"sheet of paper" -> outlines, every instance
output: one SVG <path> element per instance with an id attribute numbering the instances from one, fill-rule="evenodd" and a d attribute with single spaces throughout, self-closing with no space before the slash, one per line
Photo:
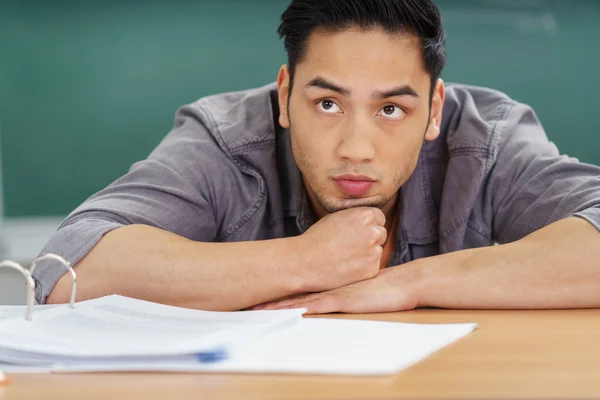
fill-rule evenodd
<path id="1" fill-rule="evenodd" d="M 27 306 L 15 305 L 17 306 L 10 306 L 0 305 L 0 320 L 2 319 L 14 317 L 22 317 L 24 318 L 26 314 Z M 56 307 L 57 305 L 37 305 L 33 307 L 33 314 Z"/>
<path id="2" fill-rule="evenodd" d="M 373 376 L 390 375 L 408 367 L 457 340 L 467 335 L 476 328 L 477 324 L 432 325 L 333 319 L 303 319 L 301 322 L 287 329 L 267 335 L 259 342 L 233 353 L 230 359 L 214 364 L 149 362 L 134 364 L 99 363 L 75 366 L 58 366 L 54 369 L 59 372 L 122 371 L 222 372 L 315 374 Z"/>
<path id="3" fill-rule="evenodd" d="M 21 360 L 25 363 L 49 363 L 53 361 L 74 362 L 79 358 L 100 357 L 144 357 L 179 356 L 202 353 L 212 353 L 241 344 L 267 333 L 293 324 L 299 321 L 304 310 L 229 312 L 210 312 L 179 308 L 118 296 L 109 296 L 77 304 L 76 308 L 56 307 L 34 315 L 32 321 L 16 318 L 0 319 L 0 360 L 11 362 Z"/>

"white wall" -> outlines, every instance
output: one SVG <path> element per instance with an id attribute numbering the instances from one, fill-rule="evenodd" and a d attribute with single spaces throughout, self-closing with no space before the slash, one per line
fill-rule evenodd
<path id="1" fill-rule="evenodd" d="M 15 261 L 25 267 L 29 267 L 49 238 L 56 230 L 64 218 L 50 217 L 52 218 L 28 218 L 8 219 L 0 220 L 0 258 Z M 21 274 L 8 268 L 0 268 L 0 305 L 15 304 L 25 304 L 26 300 L 25 287 L 25 282 Z"/>

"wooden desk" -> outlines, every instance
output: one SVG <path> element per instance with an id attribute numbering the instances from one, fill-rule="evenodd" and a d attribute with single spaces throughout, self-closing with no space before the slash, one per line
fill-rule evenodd
<path id="1" fill-rule="evenodd" d="M 260 399 L 354 399 L 421 398 L 457 399 L 482 398 L 552 398 L 569 399 L 600 398 L 600 310 L 550 311 L 467 311 L 419 310 L 414 312 L 360 316 L 335 316 L 342 318 L 356 318 L 423 323 L 445 323 L 476 322 L 480 325 L 479 329 L 464 339 L 444 349 L 396 376 L 385 378 L 352 378 L 312 376 L 161 374 L 11 375 L 12 383 L 0 390 L 0 400 L 33 399 L 175 399 L 179 398 Z"/>

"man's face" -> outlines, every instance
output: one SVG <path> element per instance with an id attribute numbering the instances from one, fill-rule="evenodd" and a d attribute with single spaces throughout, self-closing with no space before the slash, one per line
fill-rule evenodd
<path id="1" fill-rule="evenodd" d="M 305 58 L 296 67 L 292 90 L 288 105 L 289 77 L 287 66 L 282 67 L 279 77 L 280 125 L 290 129 L 294 157 L 302 173 L 307 191 L 319 216 L 352 207 L 367 206 L 389 209 L 399 188 L 414 171 L 423 140 L 433 140 L 438 135 L 443 101 L 443 86 L 440 81 L 433 97 L 432 111 L 430 116 L 429 98 L 431 77 L 423 67 L 419 39 L 411 35 L 390 35 L 378 30 L 350 30 L 335 33 L 315 32 L 310 37 Z"/>

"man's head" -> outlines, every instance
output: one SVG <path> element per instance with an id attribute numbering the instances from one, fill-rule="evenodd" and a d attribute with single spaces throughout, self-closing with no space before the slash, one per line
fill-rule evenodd
<path id="1" fill-rule="evenodd" d="M 389 209 L 398 190 L 413 172 L 424 140 L 434 140 L 439 134 L 444 94 L 443 82 L 438 79 L 445 62 L 444 34 L 438 9 L 430 0 L 293 0 L 282 16 L 279 34 L 284 38 L 289 64 L 281 68 L 278 79 L 280 111 L 279 123 L 290 130 L 294 156 L 303 176 L 306 188 L 316 210 L 321 215 L 356 206 L 370 206 Z"/>

